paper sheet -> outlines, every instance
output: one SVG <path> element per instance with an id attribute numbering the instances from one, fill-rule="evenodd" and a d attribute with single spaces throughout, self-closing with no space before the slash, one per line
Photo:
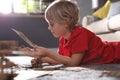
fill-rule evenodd
<path id="1" fill-rule="evenodd" d="M 11 29 L 20 37 L 28 44 L 32 47 L 33 47 L 33 49 L 35 44 L 28 39 L 29 38 L 25 36 L 25 34 L 20 31 L 17 30 L 13 28 Z"/>

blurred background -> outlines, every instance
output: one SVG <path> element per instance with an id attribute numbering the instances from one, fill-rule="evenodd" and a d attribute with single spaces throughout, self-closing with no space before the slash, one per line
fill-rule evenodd
<path id="1" fill-rule="evenodd" d="M 53 0 L 1 0 L 0 3 L 0 40 L 14 40 L 18 41 L 20 45 L 22 45 L 29 46 L 15 33 L 10 29 L 12 28 L 16 29 L 24 33 L 30 40 L 36 44 L 46 47 L 51 48 L 56 48 L 58 45 L 58 39 L 55 39 L 51 33 L 47 28 L 48 28 L 48 25 L 44 18 L 44 12 L 46 8 Z M 99 8 L 104 5 L 107 0 L 71 0 L 71 1 L 76 3 L 80 8 L 80 16 L 81 20 L 80 23 L 81 25 L 82 18 L 87 15 L 91 15 L 93 12 Z M 116 1 L 120 1 L 118 0 L 111 0 L 112 2 Z"/>

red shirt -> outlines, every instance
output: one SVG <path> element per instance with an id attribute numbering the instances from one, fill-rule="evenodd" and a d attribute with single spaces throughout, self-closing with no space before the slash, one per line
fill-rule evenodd
<path id="1" fill-rule="evenodd" d="M 103 42 L 100 38 L 90 31 L 82 27 L 75 27 L 75 28 L 70 37 L 68 41 L 65 41 L 67 40 L 63 37 L 60 38 L 60 43 L 58 48 L 58 52 L 60 55 L 67 56 L 71 57 L 73 53 L 74 54 L 79 53 L 83 51 L 85 51 L 84 56 L 81 62 L 81 64 L 99 64 L 114 63 L 120 63 L 120 42 Z"/>

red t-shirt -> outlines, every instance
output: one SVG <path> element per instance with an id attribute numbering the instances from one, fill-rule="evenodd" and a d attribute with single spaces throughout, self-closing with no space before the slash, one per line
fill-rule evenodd
<path id="1" fill-rule="evenodd" d="M 61 37 L 59 41 L 60 41 L 59 47 L 58 48 L 58 52 L 60 55 L 67 56 L 71 57 L 73 55 L 71 54 L 79 53 L 83 51 L 85 52 L 84 55 L 83 60 L 82 58 L 81 64 L 100 64 L 115 63 L 120 63 L 120 42 L 103 42 L 100 38 L 90 31 L 82 27 L 75 27 L 75 28 L 70 37 L 68 41 L 65 41 L 67 40 L 63 37 Z"/>

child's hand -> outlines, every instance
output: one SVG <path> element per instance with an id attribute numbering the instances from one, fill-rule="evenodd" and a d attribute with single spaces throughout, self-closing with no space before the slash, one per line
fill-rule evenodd
<path id="1" fill-rule="evenodd" d="M 41 57 L 46 57 L 49 50 L 46 48 L 39 46 L 35 45 L 34 49 L 33 50 L 30 48 L 26 47 L 19 49 L 24 52 L 24 54 L 29 56 L 37 58 L 39 57 L 43 58 Z"/>
<path id="2" fill-rule="evenodd" d="M 24 54 L 32 57 L 38 57 L 39 56 L 37 51 L 32 50 L 31 48 L 25 47 L 24 48 L 20 48 L 20 50 L 24 52 Z"/>
<path id="3" fill-rule="evenodd" d="M 48 52 L 48 49 L 40 46 L 35 45 L 37 46 L 34 47 L 34 51 L 39 53 L 39 57 L 46 57 Z"/>

